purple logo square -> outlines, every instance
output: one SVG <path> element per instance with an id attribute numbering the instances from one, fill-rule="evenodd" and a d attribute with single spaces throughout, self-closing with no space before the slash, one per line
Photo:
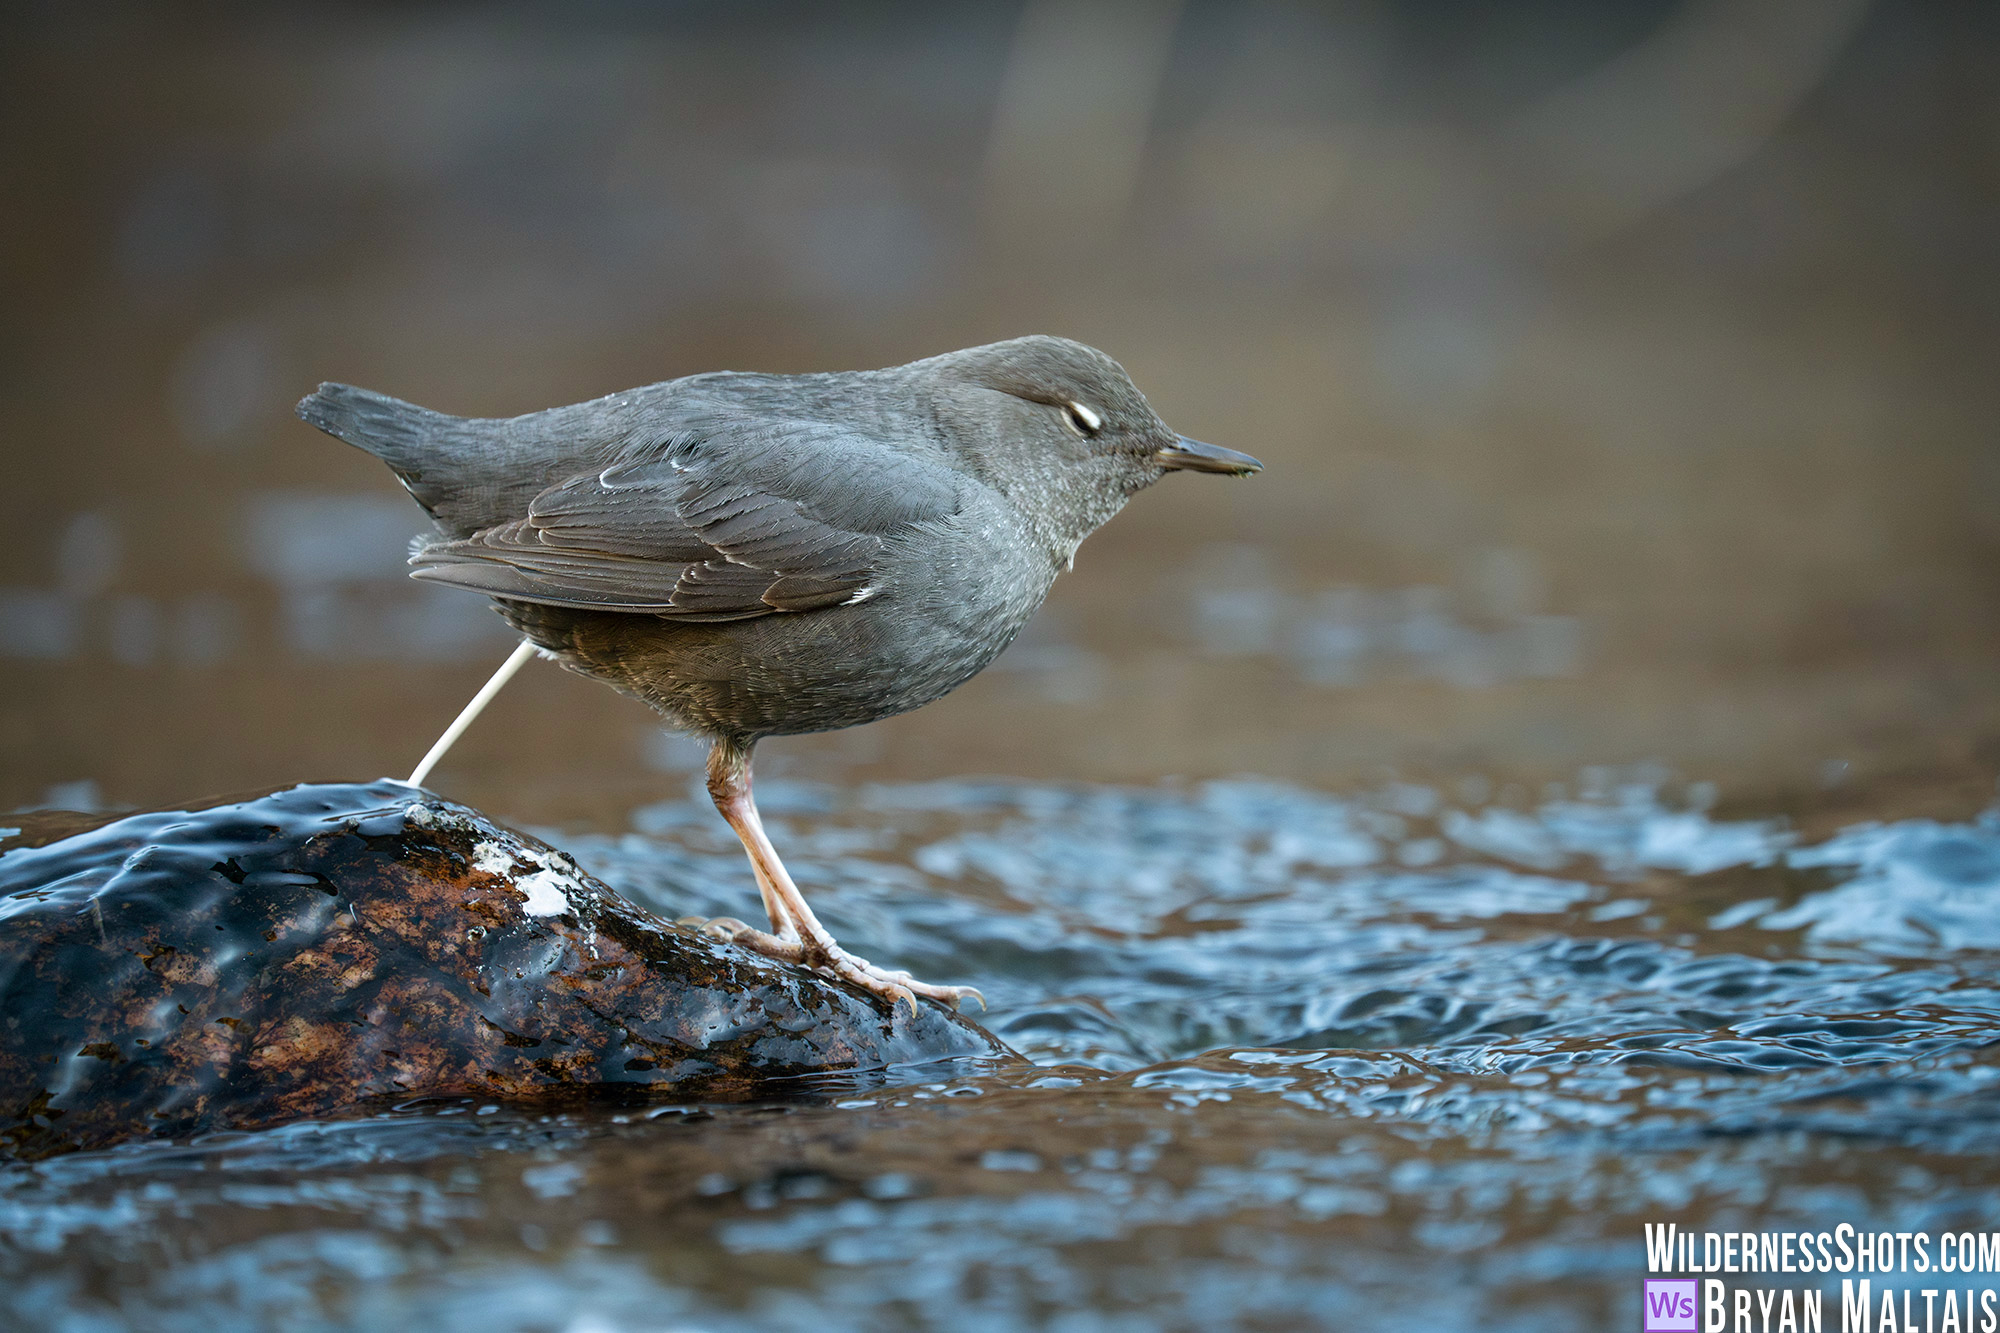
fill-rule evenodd
<path id="1" fill-rule="evenodd" d="M 1689 1280 L 1647 1280 L 1644 1285 L 1644 1333 L 1693 1333 L 1697 1328 L 1697 1282 Z"/>

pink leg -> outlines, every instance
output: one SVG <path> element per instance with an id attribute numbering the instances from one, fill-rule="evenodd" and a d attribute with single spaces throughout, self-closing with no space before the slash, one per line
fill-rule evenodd
<path id="1" fill-rule="evenodd" d="M 985 1003 L 976 988 L 933 985 L 917 981 L 907 972 L 883 969 L 842 949 L 820 923 L 783 866 L 762 825 L 752 797 L 749 747 L 721 740 L 712 748 L 707 771 L 707 786 L 718 809 L 742 841 L 751 863 L 773 930 L 762 932 L 730 918 L 708 922 L 708 929 L 740 945 L 782 961 L 796 963 L 859 986 L 896 1003 L 907 1001 L 915 1011 L 917 994 L 957 1005 L 968 996 Z"/>

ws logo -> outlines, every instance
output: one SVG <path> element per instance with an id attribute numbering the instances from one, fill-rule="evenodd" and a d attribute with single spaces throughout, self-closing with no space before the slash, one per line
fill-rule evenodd
<path id="1" fill-rule="evenodd" d="M 1643 1333 L 1692 1333 L 1697 1327 L 1696 1311 L 1697 1297 L 1695 1280 L 1650 1280 L 1645 1283 Z"/>

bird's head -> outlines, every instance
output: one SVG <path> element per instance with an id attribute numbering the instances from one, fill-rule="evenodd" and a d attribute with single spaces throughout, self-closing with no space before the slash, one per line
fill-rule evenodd
<path id="1" fill-rule="evenodd" d="M 1154 412 L 1121 365 L 1099 350 L 1067 339 L 1036 335 L 954 352 L 909 366 L 929 381 L 931 407 L 944 440 L 977 474 L 1009 497 L 1070 550 L 1139 491 L 1176 470 L 1243 476 L 1262 470 L 1259 461 L 1249 455 L 1181 437 Z"/>

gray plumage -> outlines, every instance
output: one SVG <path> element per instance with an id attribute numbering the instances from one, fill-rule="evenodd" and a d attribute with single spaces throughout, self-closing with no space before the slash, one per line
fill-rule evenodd
<path id="1" fill-rule="evenodd" d="M 751 795 L 751 752 L 760 737 L 854 726 L 934 701 L 989 663 L 1023 627 L 1084 538 L 1169 469 L 1247 474 L 1256 460 L 1174 435 L 1110 357 L 1069 340 L 1032 336 L 874 372 L 788 376 L 730 373 L 699 375 L 507 420 L 461 420 L 348 386 L 325 384 L 298 407 L 304 420 L 383 459 L 432 518 L 436 529 L 413 553 L 414 576 L 486 594 L 529 640 L 571 667 L 639 697 L 683 727 L 711 738 L 707 787 L 749 856 L 772 929 L 718 917 L 703 928 L 770 957 L 814 968 L 896 1002 L 977 998 L 971 987 L 930 984 L 848 953 L 818 921 L 766 835 Z M 426 767 L 520 660 L 518 651 L 419 767 Z"/>
<path id="2" fill-rule="evenodd" d="M 488 594 L 521 633 L 571 667 L 639 697 L 685 728 L 746 749 L 760 737 L 848 727 L 918 707 L 947 693 L 997 657 L 1033 614 L 1083 538 L 1172 468 L 1246 474 L 1256 460 L 1178 437 L 1155 415 L 1119 365 L 1101 352 L 1064 339 L 1030 336 L 878 371 L 787 376 L 727 372 L 698 375 L 501 421 L 454 418 L 348 385 L 325 384 L 298 406 L 303 420 L 384 460 L 433 519 L 437 530 L 413 555 L 414 577 Z"/>

